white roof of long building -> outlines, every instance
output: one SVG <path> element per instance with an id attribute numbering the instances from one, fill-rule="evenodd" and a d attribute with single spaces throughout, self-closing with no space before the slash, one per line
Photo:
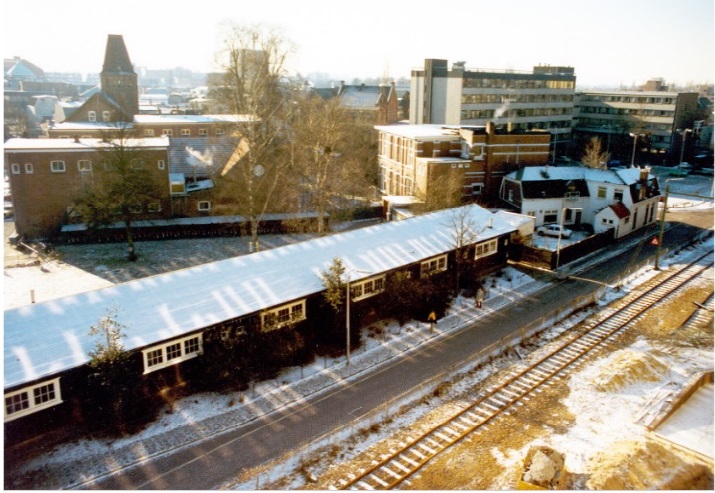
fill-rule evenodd
<path id="1" fill-rule="evenodd" d="M 19 386 L 89 362 L 88 352 L 94 348 L 94 339 L 89 337 L 88 332 L 112 307 L 120 310 L 116 321 L 125 326 L 124 348 L 128 350 L 140 348 L 197 331 L 208 326 L 308 296 L 325 290 L 319 276 L 337 256 L 343 260 L 347 268 L 358 269 L 372 273 L 352 272 L 353 281 L 398 268 L 453 250 L 455 245 L 452 209 L 387 223 L 193 267 L 129 282 L 106 288 L 4 311 L 4 388 Z M 533 218 L 502 211 L 494 213 L 475 205 L 465 206 L 468 220 L 479 232 L 477 242 L 515 231 Z"/>

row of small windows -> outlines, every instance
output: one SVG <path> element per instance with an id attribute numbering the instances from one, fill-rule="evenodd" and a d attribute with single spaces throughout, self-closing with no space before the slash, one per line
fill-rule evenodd
<path id="1" fill-rule="evenodd" d="M 527 103 L 571 103 L 574 99 L 573 95 L 569 94 L 468 94 L 466 93 L 462 95 L 462 104 L 504 104 Z"/>
<path id="2" fill-rule="evenodd" d="M 56 160 L 50 162 L 50 171 L 53 173 L 63 173 L 67 171 L 66 161 Z M 92 172 L 92 162 L 88 160 L 79 160 L 77 163 L 77 168 L 80 173 Z M 12 174 L 21 174 L 21 165 L 17 163 L 12 163 L 10 167 Z M 33 163 L 24 163 L 25 174 L 34 174 L 34 167 Z M 162 170 L 166 169 L 166 164 L 165 160 L 157 160 L 157 169 Z M 139 169 L 143 167 L 143 163 L 138 162 L 133 164 L 133 169 Z"/>
<path id="3" fill-rule="evenodd" d="M 161 135 L 170 137 L 174 135 L 174 129 L 161 129 Z M 181 129 L 180 134 L 183 137 L 189 137 L 193 135 L 191 129 Z M 150 128 L 144 130 L 145 137 L 155 137 L 155 130 Z M 208 136 L 208 129 L 204 128 L 198 128 L 198 136 Z M 224 130 L 220 129 L 216 129 L 214 133 L 216 136 L 220 136 L 224 135 Z"/>
<path id="4" fill-rule="evenodd" d="M 503 88 L 526 89 L 569 89 L 573 90 L 575 87 L 575 80 L 554 80 L 532 79 L 490 78 L 463 78 L 463 87 L 468 88 Z"/>
<path id="5" fill-rule="evenodd" d="M 4 422 L 10 421 L 22 416 L 53 406 L 62 402 L 60 393 L 59 378 L 43 382 L 39 384 L 16 391 L 5 394 L 5 403 Z"/>
<path id="6" fill-rule="evenodd" d="M 610 129 L 611 133 L 624 133 L 631 128 L 626 123 L 619 124 L 610 119 L 591 118 L 579 117 L 577 124 L 580 127 L 598 127 L 606 132 Z M 672 130 L 672 124 L 666 123 L 656 123 L 648 122 L 648 131 L 669 132 Z M 651 135 L 651 141 L 653 141 L 659 137 L 655 135 Z M 669 138 L 663 137 L 663 141 L 669 141 Z"/>
<path id="7" fill-rule="evenodd" d="M 617 108 L 606 106 L 581 106 L 579 109 L 579 113 L 586 114 L 598 114 L 621 115 L 625 115 L 645 117 L 664 117 L 673 118 L 675 114 L 675 111 L 649 109 Z"/>
<path id="8" fill-rule="evenodd" d="M 640 104 L 663 104 L 670 105 L 675 104 L 677 98 L 671 97 L 664 97 L 624 96 L 626 95 L 618 96 L 585 95 L 582 95 L 580 99 L 584 101 L 613 102 Z"/>
<path id="9" fill-rule="evenodd" d="M 142 351 L 144 363 L 144 374 L 149 373 L 156 370 L 170 366 L 197 356 L 202 353 L 203 341 L 202 335 L 198 334 L 169 342 L 160 346 L 155 346 Z"/>
<path id="10" fill-rule="evenodd" d="M 461 116 L 462 120 L 482 119 L 491 119 L 500 118 L 505 119 L 523 117 L 545 117 L 573 115 L 573 108 L 534 108 L 514 109 L 503 111 L 499 109 L 470 109 L 461 111 Z"/>
<path id="11" fill-rule="evenodd" d="M 357 301 L 373 296 L 384 291 L 385 287 L 385 283 L 386 275 L 381 276 L 362 281 L 357 281 L 350 284 L 351 299 Z"/>

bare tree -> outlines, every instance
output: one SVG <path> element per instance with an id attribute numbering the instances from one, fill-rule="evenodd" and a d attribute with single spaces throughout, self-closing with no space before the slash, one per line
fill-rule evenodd
<path id="1" fill-rule="evenodd" d="M 596 169 L 606 169 L 609 158 L 610 157 L 608 153 L 602 150 L 602 145 L 601 140 L 597 137 L 592 137 L 586 146 L 584 155 L 581 161 L 585 166 Z"/>
<path id="2" fill-rule="evenodd" d="M 462 272 L 465 268 L 465 264 L 469 264 L 468 251 L 469 247 L 475 243 L 482 232 L 486 229 L 486 225 L 479 226 L 469 214 L 473 207 L 468 206 L 453 208 L 446 227 L 448 228 L 455 254 L 455 286 L 458 292 L 460 285 Z"/>
<path id="3" fill-rule="evenodd" d="M 355 135 L 355 127 L 348 112 L 341 107 L 338 99 L 324 100 L 316 95 L 300 100 L 291 127 L 292 142 L 291 149 L 291 160 L 292 174 L 300 181 L 296 184 L 300 194 L 299 200 L 301 208 L 308 208 L 316 212 L 318 217 L 318 233 L 325 233 L 325 217 L 330 209 L 338 205 L 335 200 L 354 190 L 353 184 L 360 173 L 351 140 Z"/>
<path id="4" fill-rule="evenodd" d="M 291 51 L 289 42 L 277 31 L 259 26 L 229 25 L 224 40 L 224 48 L 220 56 L 222 60 L 222 76 L 210 89 L 212 96 L 229 112 L 238 116 L 234 129 L 235 135 L 241 139 L 236 155 L 236 162 L 223 177 L 219 195 L 229 211 L 248 217 L 250 224 L 253 248 L 257 250 L 259 225 L 267 212 L 275 212 L 280 205 L 277 191 L 290 163 L 286 150 L 287 140 L 286 126 L 292 111 L 292 87 L 286 75 L 286 60 Z"/>
<path id="5" fill-rule="evenodd" d="M 98 150 L 99 163 L 92 163 L 82 194 L 74 204 L 74 210 L 90 228 L 96 228 L 110 224 L 118 220 L 124 223 L 128 248 L 128 260 L 135 261 L 138 257 L 135 248 L 132 223 L 136 215 L 153 204 L 160 203 L 162 195 L 161 189 L 149 167 L 149 156 L 142 146 L 142 140 L 134 138 L 121 127 L 112 133 L 112 138 L 106 135 Z"/>

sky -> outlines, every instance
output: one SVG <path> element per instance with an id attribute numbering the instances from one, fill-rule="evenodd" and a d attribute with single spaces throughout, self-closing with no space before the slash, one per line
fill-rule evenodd
<path id="1" fill-rule="evenodd" d="M 100 73 L 108 34 L 122 34 L 134 66 L 156 69 L 185 68 L 201 72 L 215 71 L 215 54 L 219 51 L 226 23 L 267 26 L 282 31 L 296 48 L 288 67 L 302 75 L 318 72 L 348 81 L 370 77 L 409 78 L 411 70 L 422 68 L 426 57 L 466 62 L 467 68 L 529 70 L 540 64 L 575 67 L 578 87 L 629 87 L 642 84 L 652 78 L 663 78 L 668 84 L 713 83 L 715 55 L 714 6 L 713 0 L 445 0 L 441 2 L 418 0 L 363 0 L 345 3 L 335 0 L 121 0 L 61 0 L 36 0 L 29 2 L 1 2 L 3 58 L 22 57 L 48 72 Z"/>

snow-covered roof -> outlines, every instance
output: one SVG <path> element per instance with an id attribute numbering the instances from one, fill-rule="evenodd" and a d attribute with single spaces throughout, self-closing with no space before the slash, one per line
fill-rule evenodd
<path id="1" fill-rule="evenodd" d="M 175 124 L 198 123 L 208 123 L 212 124 L 219 123 L 233 123 L 250 121 L 252 117 L 244 115 L 227 115 L 223 114 L 205 115 L 188 115 L 184 114 L 170 115 L 157 115 L 142 114 L 138 115 L 134 115 L 134 122 L 141 124 Z"/>
<path id="2" fill-rule="evenodd" d="M 454 128 L 447 128 L 443 125 L 427 124 L 394 124 L 392 125 L 379 125 L 374 127 L 376 130 L 412 139 L 449 139 L 451 140 L 460 138 L 459 131 Z"/>
<path id="3" fill-rule="evenodd" d="M 4 145 L 5 151 L 25 151 L 48 150 L 97 150 L 109 148 L 112 144 L 106 142 L 102 139 L 96 138 L 62 139 L 40 139 L 14 138 L 8 140 Z M 124 145 L 127 147 L 140 147 L 145 148 L 164 147 L 169 148 L 170 141 L 168 137 L 155 137 L 153 138 L 131 139 L 126 139 Z"/>
<path id="4" fill-rule="evenodd" d="M 583 166 L 568 166 L 564 167 L 544 166 L 533 166 L 522 168 L 507 175 L 506 178 L 521 181 L 586 180 L 586 181 L 627 185 L 637 183 L 640 179 L 640 175 L 641 169 L 636 167 L 624 169 L 615 169 L 603 170 L 590 168 Z M 655 177 L 649 173 L 648 179 Z"/>
<path id="5" fill-rule="evenodd" d="M 337 256 L 343 260 L 347 268 L 370 272 L 353 272 L 350 279 L 357 280 L 411 264 L 453 250 L 455 242 L 452 223 L 454 210 L 445 210 L 268 250 L 133 281 L 102 289 L 4 311 L 4 388 L 18 386 L 86 363 L 94 342 L 88 335 L 91 326 L 97 324 L 110 308 L 119 308 L 117 321 L 126 327 L 124 345 L 127 350 L 137 349 L 190 333 L 220 322 L 249 314 L 323 291 L 320 275 Z M 466 218 L 476 227 L 492 224 L 480 232 L 477 242 L 515 231 L 533 218 L 500 212 L 493 213 L 476 205 L 465 206 Z"/>
<path id="6" fill-rule="evenodd" d="M 129 123 L 115 122 L 68 122 L 56 122 L 50 125 L 50 130 L 57 131 L 106 131 L 115 131 L 119 129 L 129 129 L 133 128 L 133 124 Z M 57 139 L 49 139 L 53 141 Z"/>

